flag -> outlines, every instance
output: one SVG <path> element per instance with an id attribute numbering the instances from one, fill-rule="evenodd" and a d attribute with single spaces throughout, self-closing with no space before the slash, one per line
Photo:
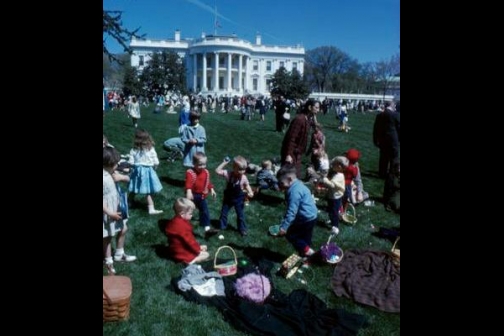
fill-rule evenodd
<path id="1" fill-rule="evenodd" d="M 215 21 L 215 28 L 222 28 L 222 27 L 219 21 Z"/>

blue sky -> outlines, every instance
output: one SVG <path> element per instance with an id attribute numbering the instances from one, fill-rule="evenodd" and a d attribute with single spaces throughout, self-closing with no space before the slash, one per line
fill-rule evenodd
<path id="1" fill-rule="evenodd" d="M 235 34 L 240 38 L 255 42 L 256 31 L 261 34 L 263 45 L 292 45 L 301 44 L 308 50 L 323 46 L 335 46 L 360 62 L 375 62 L 388 59 L 399 51 L 400 39 L 400 0 L 181 0 L 103 0 L 103 8 L 107 10 L 122 10 L 123 25 L 130 30 L 140 27 L 140 32 L 147 38 L 158 39 L 173 38 L 175 29 L 180 29 L 182 39 L 200 37 L 202 32 L 214 34 L 214 8 L 217 8 L 217 20 L 221 26 L 216 34 L 225 35 Z M 121 47 L 114 41 L 110 39 L 105 42 L 112 53 L 122 52 Z"/>

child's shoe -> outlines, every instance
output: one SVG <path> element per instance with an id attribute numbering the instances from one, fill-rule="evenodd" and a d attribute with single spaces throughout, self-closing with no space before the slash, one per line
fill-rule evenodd
<path id="1" fill-rule="evenodd" d="M 113 263 L 106 263 L 105 265 L 107 269 L 108 273 L 108 275 L 114 275 L 116 274 L 116 270 L 114 268 Z"/>
<path id="2" fill-rule="evenodd" d="M 135 256 L 127 255 L 124 253 L 121 255 L 114 255 L 114 261 L 121 262 L 131 262 L 136 260 L 138 258 Z"/>

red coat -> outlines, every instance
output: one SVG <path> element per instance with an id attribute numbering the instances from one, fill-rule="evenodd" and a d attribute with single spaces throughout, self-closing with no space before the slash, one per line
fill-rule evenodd
<path id="1" fill-rule="evenodd" d="M 188 220 L 183 219 L 180 215 L 177 215 L 169 221 L 165 227 L 165 231 L 167 235 L 169 244 L 168 249 L 171 257 L 176 261 L 181 261 L 187 263 L 191 262 L 195 257 L 199 255 L 201 248 L 199 244 L 194 237 L 192 225 Z"/>

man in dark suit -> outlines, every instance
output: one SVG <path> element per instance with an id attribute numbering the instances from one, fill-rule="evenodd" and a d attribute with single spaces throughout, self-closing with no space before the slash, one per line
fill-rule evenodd
<path id="1" fill-rule="evenodd" d="M 373 130 L 373 142 L 375 146 L 379 147 L 380 151 L 379 160 L 379 168 L 378 173 L 380 178 L 386 178 L 393 164 L 399 157 L 400 129 L 400 115 L 396 112 L 394 103 L 390 101 L 386 101 L 384 111 L 379 113 L 376 117 Z"/>

